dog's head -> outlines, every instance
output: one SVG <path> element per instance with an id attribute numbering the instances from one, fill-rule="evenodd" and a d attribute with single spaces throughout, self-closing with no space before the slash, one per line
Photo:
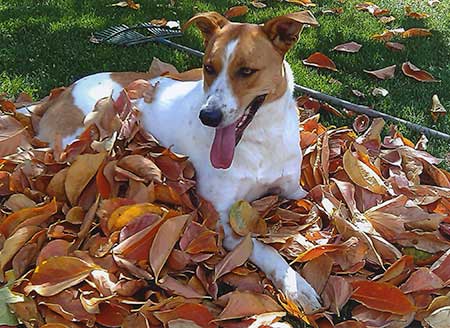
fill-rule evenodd
<path id="1" fill-rule="evenodd" d="M 200 30 L 204 38 L 206 47 L 203 65 L 204 86 L 206 97 L 205 102 L 201 109 L 199 117 L 203 124 L 215 128 L 215 136 L 211 150 L 211 163 L 216 168 L 227 168 L 231 165 L 234 154 L 234 149 L 256 112 L 263 103 L 272 101 L 277 99 L 285 93 L 287 84 L 284 73 L 283 63 L 284 55 L 296 42 L 304 24 L 313 25 L 319 25 L 309 11 L 303 11 L 274 18 L 262 25 L 233 23 L 229 22 L 225 17 L 215 12 L 202 13 L 193 17 L 185 24 L 184 29 L 194 23 Z"/>

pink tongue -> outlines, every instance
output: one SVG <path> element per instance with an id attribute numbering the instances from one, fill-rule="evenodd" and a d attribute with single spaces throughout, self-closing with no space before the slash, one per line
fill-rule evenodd
<path id="1" fill-rule="evenodd" d="M 234 156 L 236 123 L 234 123 L 224 128 L 216 128 L 214 140 L 211 148 L 210 157 L 211 162 L 214 168 L 218 168 L 225 169 L 230 167 Z"/>

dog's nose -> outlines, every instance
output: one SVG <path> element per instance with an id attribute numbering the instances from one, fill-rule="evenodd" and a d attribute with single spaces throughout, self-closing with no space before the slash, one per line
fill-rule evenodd
<path id="1" fill-rule="evenodd" d="M 217 127 L 220 123 L 222 119 L 223 115 L 221 110 L 217 109 L 209 108 L 208 107 L 203 109 L 200 112 L 199 117 L 202 123 L 207 126 L 213 127 Z"/>

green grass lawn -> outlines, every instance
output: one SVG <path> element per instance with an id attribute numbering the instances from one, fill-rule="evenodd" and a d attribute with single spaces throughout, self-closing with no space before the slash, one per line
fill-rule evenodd
<path id="1" fill-rule="evenodd" d="M 440 118 L 437 124 L 433 123 L 429 112 L 432 94 L 438 94 L 444 106 L 450 109 L 450 1 L 443 0 L 435 7 L 428 6 L 426 0 L 372 0 L 381 7 L 390 9 L 396 20 L 386 26 L 368 13 L 357 11 L 354 5 L 363 1 L 315 0 L 317 7 L 310 7 L 320 24 L 319 28 L 305 30 L 298 44 L 289 54 L 287 58 L 294 70 L 297 83 L 330 94 L 352 101 L 371 106 L 379 110 L 450 134 L 450 117 Z M 46 95 L 54 87 L 66 85 L 83 76 L 102 71 L 146 70 L 154 56 L 174 64 L 181 70 L 200 66 L 200 60 L 183 53 L 153 43 L 129 48 L 92 44 L 88 41 L 91 33 L 121 23 L 132 24 L 162 17 L 183 22 L 197 12 L 213 10 L 223 13 L 231 5 L 248 4 L 251 12 L 235 20 L 259 23 L 278 15 L 303 9 L 303 7 L 278 1 L 266 1 L 267 7 L 263 9 L 252 8 L 250 1 L 214 0 L 176 0 L 172 7 L 169 0 L 137 0 L 141 5 L 141 9 L 137 11 L 126 8 L 107 7 L 115 0 L 0 0 L 0 91 L 13 95 L 21 91 L 29 92 L 37 99 Z M 371 39 L 373 34 L 382 32 L 386 28 L 427 27 L 434 33 L 431 37 L 400 40 L 406 45 L 406 51 L 395 53 L 385 48 L 384 44 Z M 421 83 L 406 77 L 400 71 L 401 64 L 408 60 L 440 79 L 441 83 Z M 305 67 L 300 61 L 316 51 L 320 51 L 334 60 L 340 71 L 334 72 Z M 377 81 L 362 71 L 382 68 L 397 63 L 397 71 L 394 80 Z M 176 41 L 199 49 L 203 48 L 200 34 L 193 28 Z M 350 41 L 355 41 L 363 45 L 359 53 L 351 54 L 332 52 L 333 46 Z M 447 142 L 440 140 L 430 140 L 430 151 L 439 156 L 445 156 L 450 148 Z M 413 10 L 430 14 L 425 20 L 415 20 L 405 16 L 403 6 L 410 4 Z M 381 87 L 390 91 L 387 97 L 374 97 L 369 94 L 374 87 Z M 344 125 L 352 122 L 324 115 L 324 123 Z M 322 10 L 342 6 L 345 11 L 340 15 L 322 14 Z M 415 142 L 419 136 L 401 126 L 401 130 Z M 351 93 L 352 89 L 360 90 L 368 96 L 360 100 Z M 332 79 L 339 80 L 342 84 L 331 83 Z"/>

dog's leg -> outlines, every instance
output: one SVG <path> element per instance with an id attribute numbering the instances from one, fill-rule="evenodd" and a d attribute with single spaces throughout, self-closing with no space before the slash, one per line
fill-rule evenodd
<path id="1" fill-rule="evenodd" d="M 302 276 L 291 268 L 284 258 L 273 248 L 253 238 L 253 250 L 250 259 L 255 265 L 259 267 L 274 284 L 279 289 L 288 297 L 299 305 L 308 314 L 313 313 L 321 307 L 320 298 L 316 292 Z M 220 218 L 224 231 L 224 245 L 226 249 L 231 250 L 242 240 L 233 232 L 228 222 L 228 211 L 220 212 Z"/>

